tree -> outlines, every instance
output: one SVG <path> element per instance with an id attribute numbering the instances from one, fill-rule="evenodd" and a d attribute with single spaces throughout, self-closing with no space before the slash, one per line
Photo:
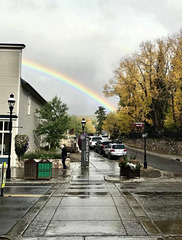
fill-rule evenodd
<path id="1" fill-rule="evenodd" d="M 75 134 L 79 134 L 82 133 L 82 128 L 81 123 L 82 117 L 73 115 L 71 116 L 69 116 L 69 130 L 75 133 Z M 86 118 L 85 132 L 88 133 L 95 133 L 95 128 L 92 120 L 88 118 Z"/>
<path id="2" fill-rule="evenodd" d="M 114 79 L 104 86 L 104 93 L 106 97 L 113 96 L 115 95 L 119 97 L 119 103 L 120 109 L 125 108 L 125 112 L 131 117 L 133 122 L 140 121 L 145 121 L 152 125 L 156 131 L 160 132 L 164 131 L 164 125 L 165 121 L 170 98 L 169 91 L 169 74 L 171 54 L 171 44 L 166 39 L 158 40 L 153 43 L 148 41 L 141 44 L 140 47 L 140 52 L 131 56 L 127 58 L 123 58 L 118 69 L 116 69 Z"/>
<path id="3" fill-rule="evenodd" d="M 132 118 L 128 113 L 127 108 L 123 108 L 117 112 L 112 112 L 107 115 L 106 119 L 103 123 L 103 126 L 106 131 L 110 134 L 112 140 L 113 139 L 120 138 L 122 135 L 127 134 L 131 131 L 132 127 Z"/>
<path id="4" fill-rule="evenodd" d="M 169 73 L 169 92 L 171 97 L 171 101 L 168 103 L 170 104 L 172 113 L 173 121 L 175 124 L 175 129 L 180 132 L 182 132 L 182 76 L 182 29 L 179 33 L 174 35 L 173 37 L 169 38 L 169 40 L 172 44 L 171 56 L 171 67 Z"/>
<path id="5" fill-rule="evenodd" d="M 81 133 L 82 129 L 81 128 L 81 121 L 78 116 L 74 115 L 70 116 L 69 117 L 69 131 L 75 133 L 73 134 L 77 134 Z"/>
<path id="6" fill-rule="evenodd" d="M 22 156 L 23 156 L 28 149 L 29 139 L 30 138 L 26 135 L 19 135 L 19 134 L 15 136 L 15 150 L 17 157 L 18 155 L 18 160 L 20 161 Z"/>
<path id="7" fill-rule="evenodd" d="M 98 134 L 101 134 L 103 129 L 103 122 L 106 118 L 106 115 L 105 108 L 101 106 L 99 106 L 95 113 L 96 115 L 97 120 L 97 124 L 96 129 Z"/>
<path id="8" fill-rule="evenodd" d="M 62 103 L 62 101 L 56 96 L 51 100 L 53 101 L 48 102 L 41 108 L 36 110 L 36 112 L 40 121 L 37 128 L 36 128 L 35 132 L 38 136 L 42 136 L 45 140 L 45 141 L 49 143 L 50 147 L 50 148 L 54 148 L 58 146 L 59 146 L 60 139 L 64 137 L 64 133 L 67 131 L 68 127 L 68 117 L 67 112 L 68 108 L 66 104 Z"/>

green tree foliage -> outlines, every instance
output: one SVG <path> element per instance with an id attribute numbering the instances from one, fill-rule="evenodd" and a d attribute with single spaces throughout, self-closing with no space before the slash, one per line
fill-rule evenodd
<path id="1" fill-rule="evenodd" d="M 112 112 L 107 115 L 106 119 L 103 123 L 103 127 L 110 135 L 112 139 L 120 138 L 123 134 L 127 134 L 130 132 L 132 123 L 132 119 L 128 112 L 126 108 L 123 108 L 117 112 Z"/>
<path id="2" fill-rule="evenodd" d="M 64 135 L 68 128 L 68 117 L 67 112 L 68 108 L 66 104 L 62 103 L 62 101 L 56 96 L 51 100 L 53 101 L 48 102 L 41 108 L 36 110 L 36 112 L 40 121 L 37 128 L 36 128 L 35 132 L 38 136 L 42 136 L 45 140 L 45 141 L 49 143 L 51 149 L 57 147 L 55 146 L 59 146 L 60 139 L 64 137 Z"/>
<path id="3" fill-rule="evenodd" d="M 73 116 L 69 116 L 69 131 L 75 134 L 77 134 L 81 133 L 82 129 L 81 131 L 81 122 L 79 117 L 75 115 L 71 115 Z"/>
<path id="4" fill-rule="evenodd" d="M 103 126 L 106 131 L 110 134 L 110 138 L 113 139 L 119 138 L 120 134 L 120 128 L 118 118 L 118 114 L 116 112 L 112 112 L 108 114 L 106 119 L 105 120 L 104 122 L 103 120 Z"/>
<path id="5" fill-rule="evenodd" d="M 106 115 L 105 108 L 101 106 L 99 106 L 95 113 L 96 115 L 97 120 L 97 124 L 96 129 L 98 134 L 101 134 L 103 129 L 103 122 L 106 118 Z"/>
<path id="6" fill-rule="evenodd" d="M 69 131 L 75 133 L 73 134 L 78 134 L 82 133 L 82 129 L 81 122 L 82 118 L 83 117 L 79 116 L 71 115 L 73 116 L 69 116 Z M 86 118 L 85 132 L 88 133 L 95 133 L 95 128 L 92 120 L 88 118 Z"/>
<path id="7" fill-rule="evenodd" d="M 145 121 L 158 132 L 163 132 L 166 128 L 171 130 L 175 129 L 182 132 L 182 58 L 182 30 L 180 33 L 176 34 L 169 38 L 158 39 L 152 42 L 146 41 L 141 44 L 139 53 L 135 53 L 130 57 L 121 59 L 119 68 L 115 70 L 115 74 L 114 79 L 109 81 L 109 83 L 104 86 L 104 93 L 106 97 L 115 96 L 119 96 L 119 109 L 125 112 L 132 122 Z"/>
<path id="8" fill-rule="evenodd" d="M 28 149 L 29 143 L 29 137 L 26 135 L 19 135 L 19 134 L 15 136 L 15 150 L 16 154 L 18 157 L 18 158 L 20 162 L 21 158 L 25 153 Z"/>

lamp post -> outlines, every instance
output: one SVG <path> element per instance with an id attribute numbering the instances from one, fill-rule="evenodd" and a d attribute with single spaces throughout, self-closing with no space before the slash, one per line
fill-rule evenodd
<path id="1" fill-rule="evenodd" d="M 11 142 L 12 138 L 11 140 L 12 136 L 12 114 L 15 103 L 14 95 L 12 94 L 11 93 L 9 100 L 8 98 L 8 103 L 10 111 L 10 115 L 9 130 L 9 151 L 8 160 L 7 175 L 7 179 L 10 179 L 11 177 L 11 169 L 10 165 L 11 155 Z"/>
<path id="2" fill-rule="evenodd" d="M 144 169 L 148 169 L 147 168 L 148 163 L 147 165 L 146 151 L 146 139 L 148 135 L 146 132 L 146 123 L 144 120 L 144 131 L 143 135 L 144 141 Z"/>
<path id="3" fill-rule="evenodd" d="M 82 128 L 82 132 L 84 135 L 84 130 L 86 123 L 85 119 L 83 118 L 81 122 Z"/>

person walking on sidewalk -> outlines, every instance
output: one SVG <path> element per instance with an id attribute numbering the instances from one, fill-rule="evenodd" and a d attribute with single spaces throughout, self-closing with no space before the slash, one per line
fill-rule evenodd
<path id="1" fill-rule="evenodd" d="M 65 163 L 67 155 L 67 150 L 65 146 L 63 145 L 61 145 L 62 153 L 62 159 L 63 169 L 66 169 L 67 167 Z"/>

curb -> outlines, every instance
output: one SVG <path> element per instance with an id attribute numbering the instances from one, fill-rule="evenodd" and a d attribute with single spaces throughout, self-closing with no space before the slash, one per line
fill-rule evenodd
<path id="1" fill-rule="evenodd" d="M 143 182 L 147 180 L 141 177 L 139 178 L 131 178 L 129 179 L 123 176 L 123 178 L 121 175 L 121 177 L 118 175 L 104 175 L 104 180 L 112 183 L 116 183 L 129 182 Z"/>

